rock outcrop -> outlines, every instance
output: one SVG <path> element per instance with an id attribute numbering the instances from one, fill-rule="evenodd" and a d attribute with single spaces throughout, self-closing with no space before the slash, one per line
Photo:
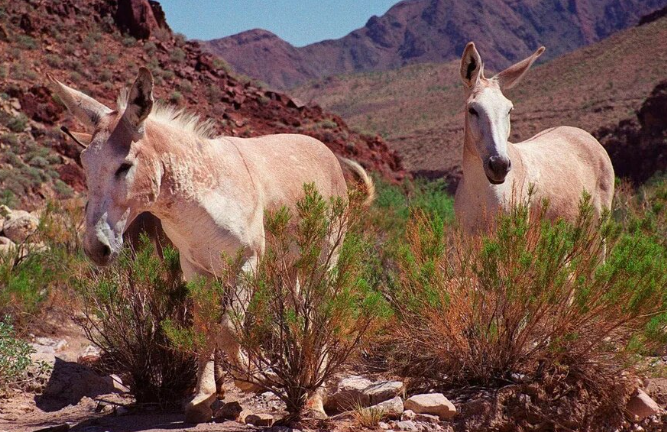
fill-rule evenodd
<path id="1" fill-rule="evenodd" d="M 592 133 L 602 144 L 609 154 L 617 176 L 628 179 L 635 184 L 643 183 L 656 173 L 667 171 L 667 80 L 661 82 L 656 86 L 637 112 L 636 117 L 623 120 L 613 127 L 604 127 Z"/>

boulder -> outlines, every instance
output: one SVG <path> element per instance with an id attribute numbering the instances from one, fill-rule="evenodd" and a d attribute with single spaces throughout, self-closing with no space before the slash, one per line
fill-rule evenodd
<path id="1" fill-rule="evenodd" d="M 115 19 L 117 24 L 122 30 L 127 32 L 136 39 L 148 39 L 153 31 L 159 28 L 158 22 L 155 16 L 148 0 L 119 0 Z"/>
<path id="2" fill-rule="evenodd" d="M 5 237 L 0 236 L 0 255 L 9 253 L 15 249 L 16 247 L 15 243 L 9 239 Z"/>
<path id="3" fill-rule="evenodd" d="M 371 404 L 376 404 L 393 398 L 403 391 L 404 387 L 403 383 L 399 381 L 386 381 L 373 384 L 364 389 L 364 392 L 369 398 Z"/>
<path id="4" fill-rule="evenodd" d="M 437 415 L 441 420 L 448 420 L 456 415 L 456 408 L 442 393 L 432 393 L 430 394 L 425 394 L 415 395 L 406 400 L 404 405 L 406 409 L 412 410 L 416 413 Z"/>
<path id="5" fill-rule="evenodd" d="M 629 400 L 626 407 L 626 410 L 632 420 L 640 421 L 646 418 L 657 414 L 660 412 L 660 408 L 658 404 L 642 390 L 638 389 L 634 395 Z"/>
<path id="6" fill-rule="evenodd" d="M 19 243 L 23 242 L 32 234 L 37 230 L 39 223 L 39 219 L 33 215 L 25 211 L 19 210 L 15 210 L 10 213 L 4 224 L 3 231 L 5 236 L 14 242 Z"/>
<path id="7" fill-rule="evenodd" d="M 399 421 L 395 423 L 395 428 L 402 431 L 415 431 L 415 432 L 419 430 L 416 425 L 414 421 L 410 420 L 405 420 L 407 421 Z"/>
<path id="8" fill-rule="evenodd" d="M 237 421 L 243 410 L 240 404 L 236 401 L 231 401 L 233 402 L 228 402 L 223 405 L 214 415 L 215 418 Z"/>
<path id="9" fill-rule="evenodd" d="M 359 376 L 351 376 L 340 380 L 337 386 L 328 396 L 324 406 L 325 410 L 335 412 L 346 411 L 358 406 L 362 407 L 366 407 L 370 405 L 370 397 L 363 392 L 373 383 L 369 380 Z"/>
<path id="10" fill-rule="evenodd" d="M 381 411 L 384 417 L 389 418 L 400 418 L 404 410 L 404 404 L 402 398 L 397 396 L 389 400 L 384 401 L 378 404 L 369 407 L 370 410 L 374 410 Z"/>
<path id="11" fill-rule="evenodd" d="M 403 412 L 401 416 L 401 420 L 414 420 L 416 416 L 416 413 L 413 411 L 408 409 Z"/>

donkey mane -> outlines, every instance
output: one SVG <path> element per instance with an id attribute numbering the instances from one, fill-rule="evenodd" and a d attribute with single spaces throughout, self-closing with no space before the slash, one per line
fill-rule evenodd
<path id="1" fill-rule="evenodd" d="M 153 107 L 151 112 L 149 118 L 157 122 L 170 124 L 178 127 L 186 131 L 194 134 L 203 139 L 214 139 L 217 135 L 215 131 L 213 122 L 209 120 L 202 121 L 199 115 L 187 111 L 162 102 L 156 102 Z M 116 102 L 118 111 L 125 110 L 128 104 L 129 90 L 126 88 L 120 92 Z"/>

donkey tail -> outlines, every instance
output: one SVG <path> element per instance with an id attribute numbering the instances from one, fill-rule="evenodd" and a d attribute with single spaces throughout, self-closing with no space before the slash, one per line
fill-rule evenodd
<path id="1" fill-rule="evenodd" d="M 339 162 L 344 169 L 346 168 L 362 183 L 366 193 L 366 198 L 363 203 L 363 206 L 370 206 L 376 196 L 376 192 L 374 182 L 363 167 L 358 162 L 336 155 Z"/>

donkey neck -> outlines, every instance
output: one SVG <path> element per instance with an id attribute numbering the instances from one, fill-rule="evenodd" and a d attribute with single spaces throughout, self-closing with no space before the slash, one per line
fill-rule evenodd
<path id="1" fill-rule="evenodd" d="M 156 165 L 161 166 L 160 190 L 157 200 L 149 211 L 160 219 L 167 235 L 187 260 L 207 271 L 215 270 L 221 251 L 236 252 L 241 246 L 250 246 L 252 242 L 237 232 L 247 225 L 248 216 L 245 212 L 247 208 L 256 208 L 257 195 L 253 191 L 254 187 L 238 150 L 233 144 L 223 138 L 209 140 L 190 133 L 178 133 L 166 127 L 159 130 L 147 128 L 148 146 L 155 149 Z M 203 243 L 210 249 L 202 248 Z"/>

